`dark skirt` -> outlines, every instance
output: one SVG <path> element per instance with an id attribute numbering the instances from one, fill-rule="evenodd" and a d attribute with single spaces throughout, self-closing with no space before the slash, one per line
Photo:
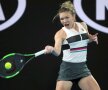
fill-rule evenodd
<path id="1" fill-rule="evenodd" d="M 60 69 L 59 73 L 57 81 L 58 80 L 63 80 L 68 81 L 76 79 L 85 77 L 89 75 L 91 75 L 91 73 L 86 64 L 86 62 L 76 63 L 72 63 L 63 61 L 60 66 Z"/>

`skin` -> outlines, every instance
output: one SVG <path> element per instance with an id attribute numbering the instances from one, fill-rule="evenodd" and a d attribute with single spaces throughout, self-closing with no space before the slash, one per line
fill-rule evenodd
<path id="1" fill-rule="evenodd" d="M 52 53 L 58 56 L 58 54 L 59 56 L 61 52 L 61 48 L 63 40 L 66 38 L 66 32 L 65 34 L 64 30 L 60 29 L 55 35 L 54 40 L 55 38 L 55 42 L 54 47 L 52 46 L 47 45 L 45 48 L 46 52 L 44 53 Z M 73 30 L 70 28 L 74 28 L 78 33 L 79 31 L 79 29 L 76 23 L 75 22 L 75 15 L 68 11 L 64 12 L 59 13 L 59 16 L 61 24 L 65 27 L 71 30 Z M 92 75 L 88 75 L 90 76 L 85 77 L 80 80 L 78 84 L 81 89 L 82 90 L 100 90 L 100 88 L 97 82 Z M 57 81 L 56 88 L 56 90 L 71 90 L 73 83 L 70 81 Z M 86 30 L 87 30 L 90 41 L 95 41 L 98 45 L 97 35 L 98 35 L 97 33 L 94 35 L 89 34 L 86 24 L 84 22 L 82 23 L 81 23 Z"/>

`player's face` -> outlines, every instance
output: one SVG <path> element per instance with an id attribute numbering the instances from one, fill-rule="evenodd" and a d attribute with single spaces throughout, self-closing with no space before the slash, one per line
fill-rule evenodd
<path id="1" fill-rule="evenodd" d="M 65 12 L 59 13 L 60 21 L 62 25 L 69 29 L 72 28 L 75 20 L 75 15 L 72 15 L 71 12 L 67 11 Z"/>

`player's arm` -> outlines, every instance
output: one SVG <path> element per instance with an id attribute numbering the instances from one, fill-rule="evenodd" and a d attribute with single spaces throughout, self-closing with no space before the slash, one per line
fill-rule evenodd
<path id="1" fill-rule="evenodd" d="M 58 31 L 55 35 L 54 40 L 55 40 L 54 49 L 52 53 L 57 56 L 60 55 L 61 51 L 62 44 L 63 40 L 64 34 L 63 30 Z"/>
<path id="2" fill-rule="evenodd" d="M 61 52 L 62 43 L 64 39 L 65 35 L 64 31 L 63 30 L 59 30 L 55 35 L 54 38 L 55 42 L 54 46 L 47 45 L 45 48 L 46 52 L 46 54 L 51 53 L 56 56 L 59 56 Z"/>
<path id="3" fill-rule="evenodd" d="M 93 35 L 88 32 L 88 28 L 85 22 L 81 22 L 81 23 L 86 30 L 87 30 L 88 36 L 90 41 L 89 42 L 95 41 L 98 45 L 98 36 L 97 38 L 98 33 L 97 33 Z"/>

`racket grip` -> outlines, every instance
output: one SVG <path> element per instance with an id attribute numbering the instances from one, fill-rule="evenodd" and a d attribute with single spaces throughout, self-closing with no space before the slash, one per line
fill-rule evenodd
<path id="1" fill-rule="evenodd" d="M 39 51 L 35 53 L 35 57 L 39 56 L 45 53 L 46 50 L 42 50 L 40 51 Z"/>

